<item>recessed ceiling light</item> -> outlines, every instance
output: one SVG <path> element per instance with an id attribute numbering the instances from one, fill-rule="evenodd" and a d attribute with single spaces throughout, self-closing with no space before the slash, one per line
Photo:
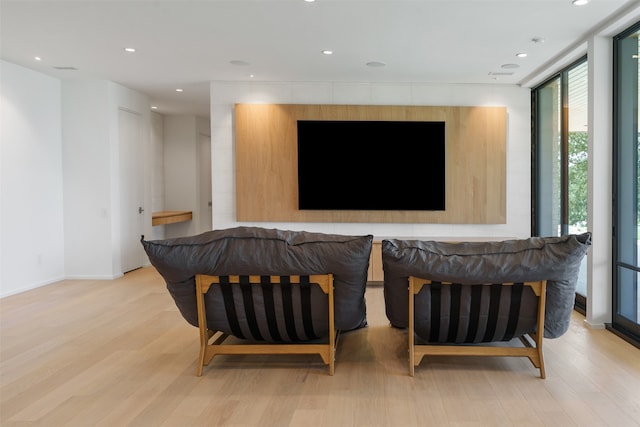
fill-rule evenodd
<path id="1" fill-rule="evenodd" d="M 585 5 L 590 2 L 588 1 L 590 0 L 573 0 L 572 3 L 573 5 L 580 6 Z"/>
<path id="2" fill-rule="evenodd" d="M 304 0 L 305 2 L 312 3 L 316 1 L 317 0 Z"/>
<path id="3" fill-rule="evenodd" d="M 41 57 L 37 56 L 36 55 L 34 59 L 37 61 L 41 61 L 43 59 Z"/>
<path id="4" fill-rule="evenodd" d="M 332 50 L 322 50 L 321 52 L 326 55 L 330 55 L 334 53 L 333 52 Z"/>
<path id="5" fill-rule="evenodd" d="M 386 63 L 379 61 L 371 61 L 366 63 L 366 65 L 370 67 L 382 67 L 386 66 Z"/>
<path id="6" fill-rule="evenodd" d="M 254 78 L 254 74 L 250 74 L 249 76 L 250 78 Z"/>
<path id="7" fill-rule="evenodd" d="M 125 50 L 124 51 L 128 52 L 129 53 L 137 52 L 135 48 L 127 47 L 123 49 Z"/>
<path id="8" fill-rule="evenodd" d="M 152 106 L 151 107 L 152 110 L 157 110 L 158 108 L 158 107 L 154 105 Z"/>
<path id="9" fill-rule="evenodd" d="M 516 57 L 522 58 L 527 57 L 527 53 L 518 53 L 517 52 Z"/>
<path id="10" fill-rule="evenodd" d="M 179 88 L 178 89 L 177 87 L 176 92 L 183 92 L 183 89 Z"/>

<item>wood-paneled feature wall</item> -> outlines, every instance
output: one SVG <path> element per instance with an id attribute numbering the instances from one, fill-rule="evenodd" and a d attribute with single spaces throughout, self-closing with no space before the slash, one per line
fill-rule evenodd
<path id="1" fill-rule="evenodd" d="M 237 221 L 276 222 L 332 222 L 500 224 L 506 223 L 506 143 L 507 113 L 505 107 L 314 105 L 284 104 L 235 104 L 236 215 Z M 331 211 L 298 209 L 297 168 L 297 120 L 350 120 L 445 121 L 446 180 L 445 189 L 446 209 L 442 211 Z M 389 188 L 380 188 L 380 197 L 402 183 L 402 165 L 390 164 L 371 164 L 371 174 L 383 173 L 389 176 Z M 331 164 L 319 174 L 331 174 Z M 416 197 L 420 197 L 420 189 L 416 186 Z"/>

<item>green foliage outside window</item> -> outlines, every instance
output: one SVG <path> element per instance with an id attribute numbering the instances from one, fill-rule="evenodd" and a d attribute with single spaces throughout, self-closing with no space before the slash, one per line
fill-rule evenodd
<path id="1" fill-rule="evenodd" d="M 569 226 L 577 226 L 586 227 L 587 219 L 588 163 L 588 154 L 587 150 L 588 136 L 588 132 L 569 132 L 569 138 L 568 142 L 569 148 L 568 158 L 569 210 Z"/>
<path id="2" fill-rule="evenodd" d="M 588 132 L 569 132 L 569 154 L 568 158 L 569 188 L 569 226 L 586 227 L 587 221 L 587 201 L 588 157 L 587 152 Z M 636 199 L 637 207 L 637 214 L 638 234 L 640 237 L 640 193 Z M 640 161 L 638 162 L 637 185 L 636 190 L 640 192 Z M 637 146 L 638 156 L 640 160 L 640 133 Z"/>

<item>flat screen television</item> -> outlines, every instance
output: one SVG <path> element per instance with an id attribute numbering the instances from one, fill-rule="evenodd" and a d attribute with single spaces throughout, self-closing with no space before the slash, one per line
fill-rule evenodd
<path id="1" fill-rule="evenodd" d="M 440 121 L 357 121 L 297 120 L 298 174 L 298 209 L 303 210 L 393 210 L 430 211 L 445 210 L 445 123 Z"/>

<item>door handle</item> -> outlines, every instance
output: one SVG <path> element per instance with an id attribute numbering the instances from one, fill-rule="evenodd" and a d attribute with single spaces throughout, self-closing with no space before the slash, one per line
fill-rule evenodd
<path id="1" fill-rule="evenodd" d="M 144 212 L 144 209 L 141 207 L 138 208 L 138 213 L 141 214 Z"/>

